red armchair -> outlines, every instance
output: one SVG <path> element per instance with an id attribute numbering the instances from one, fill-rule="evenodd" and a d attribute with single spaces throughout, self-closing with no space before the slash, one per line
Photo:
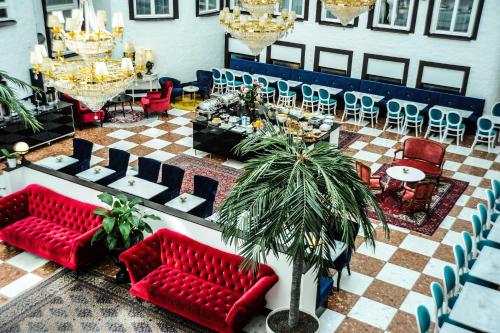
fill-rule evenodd
<path id="1" fill-rule="evenodd" d="M 171 106 L 171 96 L 173 88 L 173 85 L 171 81 L 165 81 L 162 86 L 160 92 L 147 92 L 147 96 L 141 99 L 141 104 L 145 112 L 147 118 L 150 112 L 162 112 L 167 113 Z"/>
<path id="2" fill-rule="evenodd" d="M 418 138 L 408 138 L 403 144 L 403 148 L 397 149 L 394 153 L 394 157 L 392 165 L 399 166 L 404 166 L 417 168 L 425 173 L 427 177 L 439 179 L 442 173 L 442 169 L 444 161 L 445 147 L 439 143 L 429 140 Z M 397 159 L 397 154 L 402 152 L 402 157 Z"/>
<path id="3" fill-rule="evenodd" d="M 62 94 L 61 100 L 65 101 L 69 103 L 73 104 L 73 112 L 74 118 L 77 123 L 80 130 L 84 129 L 83 128 L 83 124 L 89 123 L 100 122 L 101 128 L 105 117 L 105 111 L 101 110 L 94 112 L 90 109 L 84 106 L 77 100 L 66 94 Z"/>
<path id="4" fill-rule="evenodd" d="M 372 175 L 371 172 L 371 168 L 364 164 L 360 162 L 356 161 L 356 167 L 357 173 L 360 178 L 362 181 L 369 189 L 374 190 L 383 190 L 383 185 L 381 181 L 381 177 L 380 176 Z"/>
<path id="5" fill-rule="evenodd" d="M 269 266 L 261 264 L 259 273 L 254 277 L 251 272 L 246 273 L 239 268 L 243 257 L 221 251 L 196 241 L 188 237 L 167 229 L 161 229 L 143 241 L 121 254 L 120 259 L 126 266 L 130 275 L 132 286 L 130 290 L 131 294 L 196 322 L 218 332 L 240 332 L 244 325 L 265 306 L 265 294 L 278 281 L 278 277 Z"/>
<path id="6" fill-rule="evenodd" d="M 403 193 L 402 201 L 406 204 L 405 210 L 411 213 L 418 211 L 423 211 L 427 214 L 429 213 L 430 207 L 432 200 L 432 196 L 436 188 L 437 184 L 432 181 L 418 182 L 414 187 L 405 186 Z"/>
<path id="7" fill-rule="evenodd" d="M 103 243 L 96 243 L 92 248 L 90 244 L 93 234 L 102 226 L 102 217 L 94 215 L 95 206 L 77 201 L 64 196 L 38 185 L 30 185 L 22 190 L 0 199 L 0 239 L 14 246 L 55 262 L 70 269 L 78 269 L 90 263 L 95 259 L 100 258 L 106 250 Z"/>

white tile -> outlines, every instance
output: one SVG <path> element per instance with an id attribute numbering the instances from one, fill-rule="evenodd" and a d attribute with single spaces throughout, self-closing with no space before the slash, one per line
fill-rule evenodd
<path id="1" fill-rule="evenodd" d="M 384 154 L 384 156 L 387 156 L 392 158 L 394 157 L 395 149 L 393 148 L 391 148 L 387 150 Z"/>
<path id="2" fill-rule="evenodd" d="M 243 329 L 243 332 L 248 333 L 262 333 L 266 332 L 266 317 L 262 315 L 257 315 L 259 316 L 254 316 Z"/>
<path id="3" fill-rule="evenodd" d="M 443 169 L 453 171 L 458 171 L 461 165 L 462 164 L 457 162 L 446 160 L 445 159 L 445 163 L 443 165 Z"/>
<path id="4" fill-rule="evenodd" d="M 433 315 L 434 303 L 432 297 L 428 296 L 412 291 L 410 291 L 401 305 L 400 310 L 404 311 L 413 315 L 414 315 L 416 307 L 419 305 L 423 305 L 427 307 L 430 311 L 432 320 L 434 321 Z"/>
<path id="5" fill-rule="evenodd" d="M 442 223 L 440 225 L 441 228 L 448 229 L 448 230 L 452 227 L 456 220 L 456 218 L 451 216 L 446 216 Z"/>
<path id="6" fill-rule="evenodd" d="M 489 169 L 493 163 L 493 161 L 486 160 L 481 158 L 477 158 L 472 156 L 468 156 L 464 161 L 463 163 L 467 165 L 478 167 L 485 169 Z"/>
<path id="7" fill-rule="evenodd" d="M 371 144 L 373 144 L 384 147 L 391 148 L 397 143 L 397 141 L 383 138 L 378 137 L 371 141 Z"/>
<path id="8" fill-rule="evenodd" d="M 244 167 L 244 163 L 242 162 L 230 159 L 228 159 L 228 160 L 221 164 L 223 164 L 223 165 L 237 169 L 242 169 Z"/>
<path id="9" fill-rule="evenodd" d="M 93 166 L 103 161 L 104 159 L 100 157 L 92 155 L 91 158 L 90 162 L 90 166 Z"/>
<path id="10" fill-rule="evenodd" d="M 145 157 L 152 158 L 159 161 L 163 163 L 164 162 L 171 158 L 176 156 L 177 155 L 168 152 L 160 151 L 162 150 L 158 150 L 156 151 L 151 153 L 145 156 Z"/>
<path id="11" fill-rule="evenodd" d="M 397 309 L 375 301 L 362 297 L 361 297 L 348 314 L 348 316 L 358 320 L 376 327 L 383 330 L 387 328 L 390 323 L 395 315 L 397 311 Z"/>
<path id="12" fill-rule="evenodd" d="M 171 144 L 171 142 L 164 140 L 156 138 L 143 143 L 142 144 L 142 145 L 153 149 L 161 149 Z"/>
<path id="13" fill-rule="evenodd" d="M 44 279 L 36 274 L 29 273 L 9 284 L 0 289 L 0 294 L 5 296 L 11 298 L 15 297 L 38 283 Z"/>
<path id="14" fill-rule="evenodd" d="M 456 205 L 457 205 L 462 207 L 466 205 L 470 198 L 470 196 L 464 194 L 460 196 L 460 197 L 455 204 Z"/>
<path id="15" fill-rule="evenodd" d="M 94 152 L 103 148 L 105 147 L 101 145 L 96 143 L 93 143 L 93 147 L 92 152 Z"/>
<path id="16" fill-rule="evenodd" d="M 413 252 L 428 256 L 432 256 L 438 247 L 439 243 L 435 241 L 416 236 L 412 235 L 407 235 L 399 247 Z"/>
<path id="17" fill-rule="evenodd" d="M 400 134 L 398 131 L 397 126 L 395 125 L 391 125 L 391 127 L 386 129 L 386 131 L 393 133 Z M 409 130 L 408 129 L 406 130 L 401 134 L 407 136 L 409 132 Z M 402 139 L 401 142 L 403 141 Z"/>
<path id="18" fill-rule="evenodd" d="M 455 231 L 449 230 L 446 234 L 441 243 L 446 245 L 453 246 L 458 243 L 461 244 L 463 240 L 461 233 Z"/>
<path id="19" fill-rule="evenodd" d="M 483 151 L 485 152 L 488 152 L 488 148 L 486 144 L 479 144 L 473 149 Z M 494 154 L 500 154 L 500 146 L 498 146 L 498 142 L 496 147 L 492 149 L 490 147 L 490 149 L 489 153 Z"/>
<path id="20" fill-rule="evenodd" d="M 320 329 L 319 333 L 331 333 L 335 332 L 345 318 L 346 316 L 337 312 L 333 311 L 329 309 L 326 309 L 320 317 L 319 319 L 320 323 Z"/>
<path id="21" fill-rule="evenodd" d="M 46 264 L 49 260 L 40 257 L 28 252 L 23 252 L 19 254 L 6 261 L 9 264 L 25 271 L 30 272 Z"/>
<path id="22" fill-rule="evenodd" d="M 359 150 L 363 149 L 368 143 L 363 141 L 358 141 L 360 140 L 356 141 L 349 146 L 351 148 Z"/>
<path id="23" fill-rule="evenodd" d="M 133 132 L 121 129 L 107 134 L 107 136 L 115 138 L 121 140 L 123 140 L 131 136 L 135 135 L 135 133 Z"/>
<path id="24" fill-rule="evenodd" d="M 210 154 L 203 151 L 197 150 L 196 150 L 192 148 L 182 153 L 195 157 L 200 158 L 206 157 L 205 156 L 209 155 Z"/>
<path id="25" fill-rule="evenodd" d="M 185 126 L 181 127 L 180 127 L 171 131 L 173 133 L 182 135 L 187 136 L 192 135 L 193 133 L 193 129 L 189 127 L 183 127 Z"/>
<path id="26" fill-rule="evenodd" d="M 184 137 L 174 142 L 177 144 L 192 148 L 193 146 L 193 138 L 191 137 Z"/>
<path id="27" fill-rule="evenodd" d="M 170 115 L 177 116 L 181 116 L 190 112 L 190 111 L 183 110 L 177 109 L 172 109 L 168 111 L 169 116 Z"/>
<path id="28" fill-rule="evenodd" d="M 155 128 L 150 128 L 141 132 L 139 133 L 153 138 L 156 138 L 163 135 L 167 133 L 167 131 Z"/>
<path id="29" fill-rule="evenodd" d="M 475 198 L 481 199 L 483 200 L 487 200 L 487 195 L 486 193 L 487 189 L 479 187 L 476 187 L 474 191 L 471 196 Z M 499 179 L 500 179 L 500 178 L 496 178 Z"/>
<path id="30" fill-rule="evenodd" d="M 191 121 L 191 119 L 182 117 L 177 117 L 168 121 L 169 123 L 177 125 L 184 126 L 190 123 Z"/>
<path id="31" fill-rule="evenodd" d="M 431 258 L 425 267 L 423 271 L 424 274 L 435 277 L 435 278 L 442 279 L 444 266 L 449 265 L 450 265 L 450 263 L 439 259 L 433 258 Z"/>
<path id="32" fill-rule="evenodd" d="M 129 161 L 129 163 L 132 163 L 136 161 L 136 159 L 137 161 L 139 156 L 132 154 L 130 154 Z"/>
<path id="33" fill-rule="evenodd" d="M 446 150 L 448 152 L 462 155 L 467 156 L 470 154 L 471 150 L 471 149 L 466 147 L 460 146 L 455 145 L 457 144 L 451 144 L 453 145 L 449 145 Z"/>
<path id="34" fill-rule="evenodd" d="M 470 183 L 470 185 L 477 186 L 481 183 L 482 179 L 481 177 L 476 176 L 468 174 L 465 174 L 460 172 L 456 172 L 453 176 L 452 178 L 466 182 Z"/>
<path id="35" fill-rule="evenodd" d="M 131 142 L 123 140 L 116 142 L 108 146 L 108 148 L 113 148 L 127 151 L 128 150 L 138 146 L 138 144 Z"/>
<path id="36" fill-rule="evenodd" d="M 466 220 L 467 221 L 471 221 L 472 219 L 472 215 L 477 213 L 476 209 L 471 208 L 467 207 L 463 207 L 460 213 L 457 217 L 460 219 Z"/>
<path id="37" fill-rule="evenodd" d="M 148 127 L 155 127 L 160 125 L 164 123 L 165 122 L 160 120 L 156 120 L 146 125 Z"/>
<path id="38" fill-rule="evenodd" d="M 372 277 L 361 274 L 351 270 L 351 274 L 349 277 L 347 269 L 343 269 L 340 284 L 340 288 L 351 293 L 356 294 L 361 296 L 367 289 L 374 279 Z M 335 287 L 337 284 L 338 273 L 333 276 L 334 283 Z"/>
<path id="39" fill-rule="evenodd" d="M 374 173 L 378 171 L 382 165 L 383 164 L 378 163 L 374 163 L 369 167 L 371 168 L 371 172 Z"/>
<path id="40" fill-rule="evenodd" d="M 406 228 L 398 226 L 392 224 L 388 224 L 389 229 L 395 230 L 403 233 L 408 233 L 406 234 L 410 233 L 410 230 Z"/>
<path id="41" fill-rule="evenodd" d="M 369 246 L 365 241 L 357 250 L 357 252 L 371 257 L 385 261 L 388 261 L 397 249 L 395 246 L 381 242 L 375 240 L 375 248 Z"/>
<path id="42" fill-rule="evenodd" d="M 386 263 L 382 269 L 379 273 L 376 278 L 378 279 L 406 289 L 411 289 L 419 277 L 421 273 L 390 263 Z"/>
<path id="43" fill-rule="evenodd" d="M 362 151 L 359 151 L 352 157 L 359 160 L 362 160 L 372 162 L 376 162 L 381 156 L 380 154 L 364 151 L 360 150 Z"/>
<path id="44" fill-rule="evenodd" d="M 485 175 L 484 178 L 491 179 L 499 179 L 500 181 L 500 171 L 494 170 L 488 170 Z"/>
<path id="45" fill-rule="evenodd" d="M 362 129 L 358 131 L 358 133 L 367 135 L 374 136 L 378 137 L 382 132 L 382 131 L 375 128 L 367 127 L 363 127 Z"/>

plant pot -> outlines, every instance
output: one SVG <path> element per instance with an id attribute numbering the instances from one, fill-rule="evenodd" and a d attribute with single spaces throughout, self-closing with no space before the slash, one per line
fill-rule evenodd
<path id="1" fill-rule="evenodd" d="M 15 158 L 8 158 L 7 161 L 8 167 L 12 169 L 16 168 L 17 166 L 17 159 Z"/>
<path id="2" fill-rule="evenodd" d="M 129 283 L 130 281 L 130 277 L 125 265 L 125 264 L 119 261 L 119 257 L 121 253 L 125 251 L 125 249 L 117 249 L 110 251 L 113 261 L 120 269 L 117 273 L 115 277 L 116 283 L 119 284 Z"/>
<path id="3" fill-rule="evenodd" d="M 277 323 L 282 323 L 284 328 L 288 326 L 288 307 L 284 307 L 273 310 L 267 317 L 266 320 L 266 333 L 273 333 L 292 332 L 290 331 L 280 330 L 273 326 Z M 301 320 L 298 325 L 293 331 L 295 333 L 315 333 L 319 332 L 320 326 L 319 320 L 314 313 L 304 310 L 300 310 L 300 315 L 301 319 L 306 317 L 310 324 L 305 324 L 305 322 Z M 286 312 L 282 320 L 276 318 L 277 314 L 279 317 L 281 312 Z M 315 330 L 313 326 L 315 326 L 314 321 L 317 325 Z M 271 319 L 271 325 L 270 322 L 270 317 Z"/>

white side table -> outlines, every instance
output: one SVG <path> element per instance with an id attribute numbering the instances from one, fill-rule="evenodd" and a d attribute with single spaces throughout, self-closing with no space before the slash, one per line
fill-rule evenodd
<path id="1" fill-rule="evenodd" d="M 76 177 L 89 181 L 94 182 L 98 181 L 106 177 L 115 173 L 115 170 L 110 169 L 105 167 L 95 166 L 76 174 Z"/>
<path id="2" fill-rule="evenodd" d="M 36 162 L 34 164 L 39 165 L 46 168 L 54 170 L 59 170 L 70 165 L 75 163 L 79 160 L 72 157 L 71 157 L 63 155 L 58 155 L 60 156 L 50 156 Z"/>
<path id="3" fill-rule="evenodd" d="M 187 86 L 183 87 L 183 100 L 184 98 L 184 93 L 188 93 L 191 94 L 191 99 L 194 100 L 195 98 L 195 93 L 199 91 L 199 87 L 193 86 Z"/>
<path id="4" fill-rule="evenodd" d="M 182 194 L 166 203 L 165 202 L 165 206 L 184 212 L 188 212 L 204 203 L 206 199 L 198 197 L 194 195 L 187 193 L 182 193 Z M 185 201 L 182 201 L 181 198 L 185 198 Z"/>
<path id="5" fill-rule="evenodd" d="M 387 169 L 386 172 L 389 177 L 403 182 L 417 182 L 425 179 L 425 173 L 418 169 L 412 167 L 398 166 L 392 166 Z"/>

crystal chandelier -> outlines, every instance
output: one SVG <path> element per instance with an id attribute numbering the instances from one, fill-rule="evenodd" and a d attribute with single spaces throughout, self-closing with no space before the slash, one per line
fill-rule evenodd
<path id="1" fill-rule="evenodd" d="M 121 13 L 114 13 L 112 23 L 113 32 L 106 31 L 107 20 L 105 11 L 95 12 L 92 0 L 81 0 L 79 9 L 72 10 L 72 17 L 65 20 L 61 12 L 53 12 L 48 19 L 48 24 L 53 38 L 52 49 L 56 58 L 51 59 L 42 45 L 35 46 L 35 50 L 31 52 L 31 62 L 34 72 L 43 75 L 47 86 L 53 87 L 58 91 L 69 95 L 78 100 L 93 111 L 98 111 L 105 105 L 107 101 L 124 91 L 131 85 L 135 77 L 134 65 L 131 58 L 124 58 L 120 61 L 109 58 L 117 40 L 115 39 L 123 35 L 123 17 Z M 67 60 L 63 57 L 63 53 L 66 49 L 78 54 L 82 58 Z"/>
<path id="2" fill-rule="evenodd" d="M 350 21 L 356 17 L 364 13 L 369 11 L 371 7 L 375 5 L 376 0 L 321 0 L 323 4 L 327 10 L 338 18 L 343 26 L 347 26 Z"/>
<path id="3" fill-rule="evenodd" d="M 242 8 L 250 12 L 251 16 L 242 15 L 239 6 L 235 6 L 232 15 L 228 7 L 224 8 L 220 13 L 219 19 L 221 24 L 225 26 L 227 31 L 235 38 L 239 39 L 250 49 L 251 53 L 255 56 L 259 55 L 263 49 L 271 45 L 278 40 L 284 37 L 293 29 L 296 18 L 295 11 L 288 12 L 288 9 L 283 9 L 281 15 L 274 19 L 271 15 L 274 11 L 276 4 L 279 0 L 241 0 Z"/>

